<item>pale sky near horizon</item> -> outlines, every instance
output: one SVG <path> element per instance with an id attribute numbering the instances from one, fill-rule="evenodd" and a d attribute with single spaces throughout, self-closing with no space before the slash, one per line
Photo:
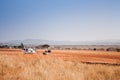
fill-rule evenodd
<path id="1" fill-rule="evenodd" d="M 0 0 L 0 41 L 16 40 L 31 39 L 40 39 L 53 40 L 62 41 L 66 40 L 71 41 L 86 41 L 99 40 L 116 39 L 120 39 L 120 0 Z"/>

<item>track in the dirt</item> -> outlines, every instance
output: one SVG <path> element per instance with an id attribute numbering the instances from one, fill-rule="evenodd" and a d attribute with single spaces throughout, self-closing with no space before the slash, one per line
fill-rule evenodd
<path id="1" fill-rule="evenodd" d="M 56 59 L 62 59 L 66 61 L 77 61 L 89 63 L 100 63 L 115 64 L 120 64 L 120 55 L 119 55 L 120 53 L 108 52 L 107 52 L 108 54 L 105 53 L 104 55 L 101 51 L 102 54 L 100 54 L 96 51 L 95 53 L 94 50 L 92 54 L 91 50 L 89 54 L 89 51 L 83 51 L 69 50 L 52 50 L 52 53 L 48 55 L 44 55 L 42 54 L 44 50 L 38 50 L 37 53 L 36 53 L 33 55 L 32 56 L 35 57 L 49 59 L 53 58 Z M 26 57 L 30 55 L 30 56 L 32 55 L 28 54 L 24 55 L 22 51 L 23 50 L 11 49 L 0 49 L 0 54 L 15 55 L 22 55 Z"/>

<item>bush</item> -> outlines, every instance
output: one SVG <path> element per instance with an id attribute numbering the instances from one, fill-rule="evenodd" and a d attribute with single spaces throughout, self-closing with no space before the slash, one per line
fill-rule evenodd
<path id="1" fill-rule="evenodd" d="M 96 51 L 96 48 L 92 49 L 95 51 Z"/>
<path id="2" fill-rule="evenodd" d="M 40 47 L 42 48 L 47 48 L 51 46 L 47 44 L 46 44 L 45 44 Z"/>
<path id="3" fill-rule="evenodd" d="M 118 52 L 120 52 L 120 49 L 118 48 L 115 50 Z"/>

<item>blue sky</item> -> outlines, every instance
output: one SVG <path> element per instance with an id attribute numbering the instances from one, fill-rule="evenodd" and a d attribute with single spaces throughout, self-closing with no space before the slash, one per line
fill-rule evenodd
<path id="1" fill-rule="evenodd" d="M 86 41 L 99 40 L 116 39 L 120 39 L 120 0 L 0 0 L 0 41 L 16 40 L 31 39 L 40 39 L 64 41 L 64 40 L 73 41 Z"/>

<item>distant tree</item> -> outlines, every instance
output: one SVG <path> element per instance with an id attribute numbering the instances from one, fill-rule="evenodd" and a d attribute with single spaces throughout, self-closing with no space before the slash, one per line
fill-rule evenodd
<path id="1" fill-rule="evenodd" d="M 18 46 L 13 46 L 14 48 L 18 48 Z"/>
<path id="2" fill-rule="evenodd" d="M 107 48 L 106 51 L 109 51 L 109 48 Z"/>
<path id="3" fill-rule="evenodd" d="M 107 48 L 106 51 L 116 51 L 116 49 L 111 47 L 112 48 Z"/>
<path id="4" fill-rule="evenodd" d="M 120 48 L 116 48 L 116 51 L 119 52 L 120 52 Z"/>
<path id="5" fill-rule="evenodd" d="M 46 44 L 45 44 L 40 47 L 45 48 L 51 47 L 49 46 L 51 45 Z"/>
<path id="6" fill-rule="evenodd" d="M 96 51 L 98 49 L 95 48 L 92 50 Z"/>
<path id="7" fill-rule="evenodd" d="M 20 45 L 18 46 L 16 47 L 18 48 L 22 48 L 22 46 Z"/>
<path id="8" fill-rule="evenodd" d="M 1 45 L 0 48 L 9 48 L 9 46 L 7 45 Z"/>

